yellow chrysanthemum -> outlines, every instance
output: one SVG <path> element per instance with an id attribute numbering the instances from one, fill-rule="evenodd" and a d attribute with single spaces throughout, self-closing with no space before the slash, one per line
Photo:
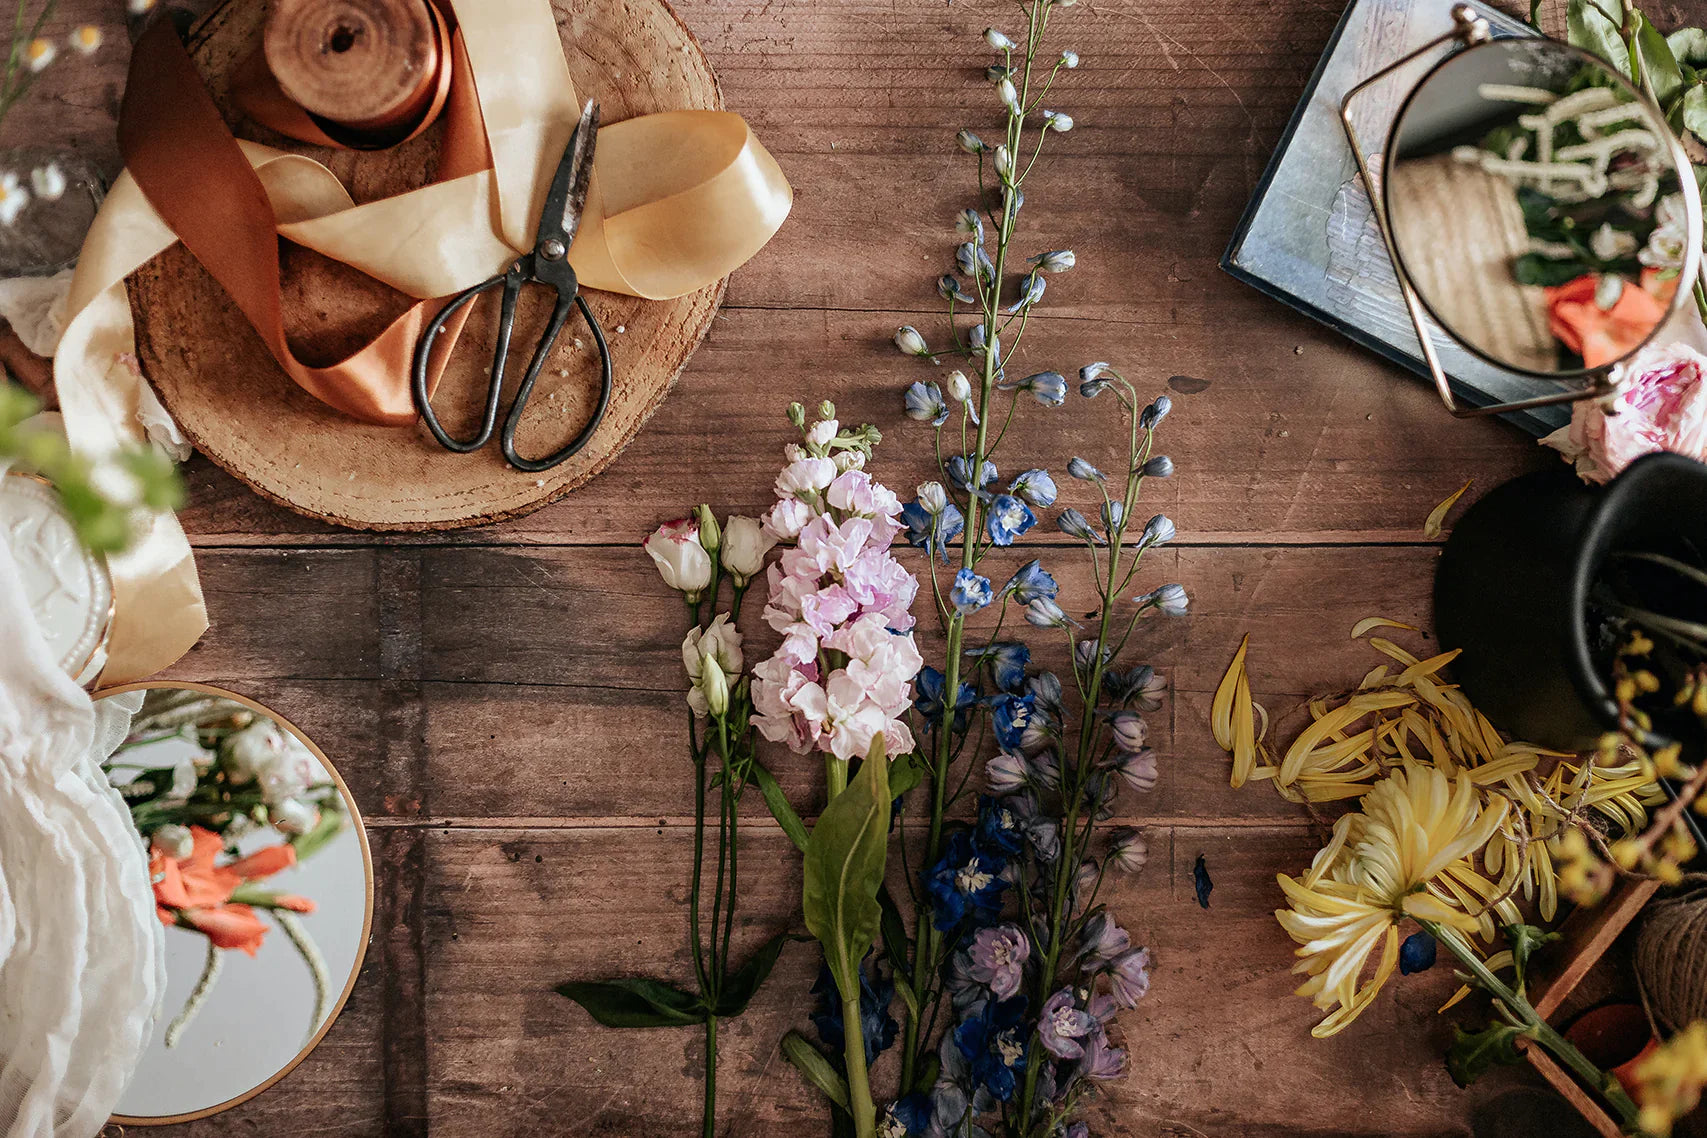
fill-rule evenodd
<path id="1" fill-rule="evenodd" d="M 1277 877 L 1291 907 L 1276 912 L 1277 920 L 1299 946 L 1294 971 L 1309 977 L 1297 991 L 1330 1014 L 1312 1030 L 1318 1038 L 1334 1034 L 1353 1021 L 1373 1001 L 1397 965 L 1400 920 L 1408 917 L 1467 932 L 1478 931 L 1479 919 L 1430 889 L 1438 881 L 1460 877 L 1469 858 L 1503 822 L 1505 805 L 1483 810 L 1480 795 L 1466 774 L 1453 779 L 1437 769 L 1408 763 L 1370 789 L 1360 812 L 1344 815 L 1335 825 L 1333 836 L 1302 879 Z M 1372 957 L 1375 969 L 1365 980 Z"/>
<path id="2" fill-rule="evenodd" d="M 1640 1124 L 1645 1133 L 1660 1136 L 1670 1135 L 1674 1120 L 1692 1111 L 1699 1103 L 1703 1087 L 1707 1085 L 1707 1022 L 1696 1021 L 1655 1050 L 1638 1064 L 1634 1072 L 1636 1080 L 1635 1096 L 1640 1106 Z"/>

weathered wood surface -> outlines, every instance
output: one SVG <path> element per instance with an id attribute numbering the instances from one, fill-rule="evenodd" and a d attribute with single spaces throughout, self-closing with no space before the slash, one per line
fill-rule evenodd
<path id="1" fill-rule="evenodd" d="M 171 675 L 224 683 L 277 705 L 338 759 L 370 821 L 380 879 L 374 948 L 351 1003 L 323 1046 L 282 1084 L 231 1114 L 179 1129 L 186 1134 L 674 1135 L 693 1129 L 699 1040 L 692 1032 L 607 1032 L 548 989 L 565 978 L 685 968 L 682 905 L 690 824 L 673 603 L 634 546 L 655 523 L 701 498 L 750 513 L 766 504 L 791 398 L 827 398 L 888 434 L 875 469 L 901 489 L 927 476 L 923 434 L 899 415 L 898 390 L 918 369 L 887 346 L 897 323 L 933 328 L 934 291 L 971 171 L 947 145 L 954 129 L 990 119 L 976 33 L 1013 10 L 990 2 L 898 6 L 859 0 L 689 0 L 677 6 L 716 66 L 728 106 L 745 114 L 796 185 L 796 212 L 769 248 L 732 278 L 723 310 L 672 396 L 616 464 L 566 500 L 505 526 L 438 536 L 378 537 L 320 526 L 264 502 L 198 459 L 186 519 L 198 552 L 214 627 Z M 1027 333 L 1026 362 L 1067 371 L 1093 358 L 1121 361 L 1146 389 L 1176 396 L 1164 443 L 1180 474 L 1151 488 L 1151 503 L 1178 520 L 1183 538 L 1153 568 L 1193 592 L 1192 616 L 1153 627 L 1142 647 L 1176 689 L 1153 726 L 1166 761 L 1156 793 L 1120 806 L 1150 837 L 1150 868 L 1114 898 L 1120 916 L 1157 954 L 1153 994 L 1126 1022 L 1134 1074 L 1094 1108 L 1097 1133 L 1152 1136 L 1468 1136 L 1474 1109 L 1510 1081 L 1460 1093 L 1441 1070 L 1443 971 L 1398 983 L 1356 1027 L 1332 1042 L 1309 1040 L 1310 1007 L 1290 994 L 1290 945 L 1269 915 L 1280 899 L 1273 874 L 1305 865 L 1318 837 L 1298 813 L 1259 786 L 1233 793 L 1204 723 L 1210 690 L 1242 632 L 1252 632 L 1252 686 L 1271 708 L 1363 674 L 1370 658 L 1346 633 L 1365 614 L 1425 621 L 1435 549 L 1420 533 L 1428 509 L 1472 476 L 1472 495 L 1547 460 L 1529 439 L 1496 422 L 1454 423 L 1417 382 L 1218 273 L 1215 262 L 1341 10 L 1337 0 L 1125 0 L 1064 10 L 1058 26 L 1086 63 L 1062 83 L 1060 101 L 1079 121 L 1027 189 L 1038 248 L 1074 247 L 1082 267 L 1051 282 L 1048 311 Z M 782 1029 L 801 1020 L 814 967 L 808 949 L 792 946 L 755 1007 L 725 1032 L 722 1132 L 735 1136 L 823 1133 L 822 1113 L 774 1048 Z M 10 140 L 67 140 L 111 168 L 123 46 L 115 0 L 63 0 L 59 25 L 98 19 L 111 37 L 99 60 L 51 73 L 6 129 Z M 1115 454 L 1094 407 L 1079 402 L 1025 418 L 1010 452 L 1028 466 Z M 754 813 L 752 868 L 739 935 L 756 940 L 785 923 L 799 880 L 778 833 Z M 1192 900 L 1191 863 L 1203 852 L 1217 884 L 1207 912 Z M 811 772 L 782 758 L 784 786 L 810 811 Z"/>

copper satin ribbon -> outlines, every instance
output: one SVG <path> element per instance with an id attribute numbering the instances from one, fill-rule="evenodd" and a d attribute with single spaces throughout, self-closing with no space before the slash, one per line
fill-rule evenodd
<path id="1" fill-rule="evenodd" d="M 416 298 L 445 297 L 495 273 L 531 244 L 539 207 L 579 110 L 548 0 L 449 0 L 457 19 L 457 61 L 443 119 L 446 129 L 439 181 L 392 198 L 356 205 L 329 169 L 306 157 L 231 139 L 180 45 L 157 29 L 139 41 L 122 129 L 125 155 L 135 168 L 116 180 L 87 238 L 67 306 L 67 328 L 55 358 L 56 383 L 72 446 L 93 459 L 143 437 L 137 414 L 144 384 L 134 367 L 134 333 L 123 278 L 183 234 L 228 290 L 292 377 L 332 405 L 388 424 L 413 422 L 406 367 L 425 304 L 410 310 L 370 346 L 329 368 L 295 364 L 277 324 L 277 235 L 343 261 Z M 786 218 L 793 195 L 779 168 L 737 115 L 711 111 L 680 111 L 642 116 L 602 128 L 588 207 L 570 257 L 584 286 L 654 299 L 673 298 L 715 282 L 756 253 Z M 171 514 L 157 514 L 133 548 L 112 559 L 116 612 L 104 685 L 147 676 L 173 662 L 198 638 L 207 625 L 187 540 Z"/>

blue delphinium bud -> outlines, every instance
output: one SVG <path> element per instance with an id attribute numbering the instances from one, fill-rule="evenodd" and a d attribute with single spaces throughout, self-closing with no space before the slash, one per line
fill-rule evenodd
<path id="1" fill-rule="evenodd" d="M 1082 457 L 1075 456 L 1068 462 L 1068 472 L 1075 479 L 1100 483 L 1104 482 L 1104 476 L 1100 470 Z"/>
<path id="2" fill-rule="evenodd" d="M 1012 77 L 1013 69 L 1003 64 L 992 64 L 986 67 L 985 75 L 987 80 L 993 84 L 1006 77 Z"/>
<path id="3" fill-rule="evenodd" d="M 956 248 L 956 267 L 965 276 L 978 278 L 987 282 L 995 276 L 994 265 L 979 243 L 967 242 Z"/>
<path id="4" fill-rule="evenodd" d="M 1036 523 L 1036 515 L 1018 498 L 1009 494 L 998 494 L 992 502 L 987 515 L 987 528 L 992 541 L 997 546 L 1010 546 L 1015 538 L 1030 530 Z"/>
<path id="5" fill-rule="evenodd" d="M 978 486 L 974 487 L 970 484 L 970 462 L 964 455 L 954 455 L 949 458 L 946 464 L 946 468 L 949 479 L 956 488 L 968 493 L 977 492 L 982 497 L 987 497 L 986 490 L 998 477 L 997 467 L 986 459 L 982 464 Z"/>
<path id="6" fill-rule="evenodd" d="M 1059 406 L 1065 401 L 1066 383 L 1064 376 L 1056 372 L 1039 372 L 1015 381 L 1003 381 L 999 386 L 1006 390 L 1029 391 L 1038 402 L 1046 406 Z"/>
<path id="7" fill-rule="evenodd" d="M 993 598 L 993 590 L 990 581 L 971 570 L 962 568 L 957 574 L 951 593 L 951 599 L 957 611 L 962 614 L 976 611 L 990 604 Z"/>
<path id="8" fill-rule="evenodd" d="M 1058 592 L 1058 585 L 1051 575 L 1042 568 L 1039 560 L 1034 559 L 1017 570 L 1004 587 L 1004 592 L 1011 591 L 1016 601 L 1023 605 L 1028 605 L 1034 600 L 1041 598 L 1054 600 Z"/>
<path id="9" fill-rule="evenodd" d="M 1074 120 L 1066 113 L 1044 110 L 1042 114 L 1045 122 L 1045 128 L 1064 133 L 1071 130 L 1074 125 Z"/>
<path id="10" fill-rule="evenodd" d="M 1030 259 L 1030 263 L 1034 264 L 1041 270 L 1047 272 L 1062 272 L 1073 268 L 1076 263 L 1075 254 L 1070 250 L 1056 250 L 1037 255 Z"/>
<path id="11" fill-rule="evenodd" d="M 992 794 L 1005 795 L 1022 788 L 1028 780 L 1028 770 L 1024 757 L 1008 752 L 1001 752 L 989 760 L 986 766 L 987 785 Z"/>
<path id="12" fill-rule="evenodd" d="M 1140 427 L 1144 429 L 1152 429 L 1171 411 L 1171 400 L 1167 395 L 1162 395 L 1144 409 L 1140 417 Z"/>
<path id="13" fill-rule="evenodd" d="M 985 41 L 992 49 L 999 51 L 1011 51 L 1015 45 L 1009 37 L 994 27 L 987 27 L 982 34 Z"/>
<path id="14" fill-rule="evenodd" d="M 1172 540 L 1176 534 L 1176 527 L 1174 522 L 1165 515 L 1158 514 L 1150 519 L 1146 526 L 1141 539 L 1142 545 L 1147 546 L 1160 545 Z"/>
<path id="15" fill-rule="evenodd" d="M 1151 457 L 1142 468 L 1142 474 L 1147 477 L 1168 478 L 1174 473 L 1174 464 L 1170 457 L 1164 455 Z"/>
<path id="16" fill-rule="evenodd" d="M 1062 52 L 1060 57 L 1060 61 L 1063 66 L 1068 69 L 1073 69 L 1078 67 L 1080 58 L 1077 52 L 1069 49 Z"/>
<path id="17" fill-rule="evenodd" d="M 1088 540 L 1097 540 L 1097 536 L 1084 516 L 1078 510 L 1069 508 L 1063 511 L 1057 518 L 1057 525 L 1060 531 L 1068 535 Z"/>
<path id="18" fill-rule="evenodd" d="M 1097 362 L 1081 368 L 1079 372 L 1080 394 L 1086 398 L 1094 398 L 1100 394 L 1109 386 L 1109 381 L 1102 376 L 1110 368 L 1106 362 Z"/>
<path id="19" fill-rule="evenodd" d="M 935 383 L 916 381 L 907 388 L 904 394 L 904 409 L 907 417 L 919 421 L 928 421 L 934 426 L 939 426 L 946 421 L 949 410 L 940 390 Z"/>
<path id="20" fill-rule="evenodd" d="M 1034 271 L 1023 280 L 1021 294 L 1006 311 L 1009 315 L 1040 302 L 1046 288 L 1046 280 L 1038 273 Z"/>
<path id="21" fill-rule="evenodd" d="M 1124 504 L 1116 500 L 1111 500 L 1104 503 L 1101 510 L 1101 515 L 1105 530 L 1112 531 L 1121 527 L 1124 520 Z"/>
<path id="22" fill-rule="evenodd" d="M 1003 77 L 996 85 L 999 100 L 1008 108 L 1015 108 L 1019 101 L 1018 91 L 1010 78 Z M 999 146 L 997 152 L 997 172 L 1005 176 L 1010 171 L 1001 163 L 1005 148 Z"/>
<path id="23" fill-rule="evenodd" d="M 1013 171 L 1012 155 L 1008 148 L 1005 144 L 998 144 L 993 154 L 993 165 L 996 173 L 1006 182 Z M 1017 99 L 1017 95 L 1010 80 L 1004 78 L 998 85 L 998 92 L 1002 93 L 1005 87 L 1005 92 L 1012 94 L 1013 99 Z M 1004 95 L 1003 102 L 1011 104 L 1011 100 Z"/>
<path id="24" fill-rule="evenodd" d="M 1163 586 L 1151 593 L 1135 598 L 1136 603 L 1155 607 L 1165 615 L 1174 616 L 1184 615 L 1189 609 L 1189 599 L 1183 586 L 1172 582 Z"/>
<path id="25" fill-rule="evenodd" d="M 938 292 L 943 298 L 965 304 L 973 304 L 977 302 L 975 297 L 967 293 L 960 285 L 956 277 L 952 274 L 945 274 L 939 278 L 937 286 Z"/>
<path id="26" fill-rule="evenodd" d="M 923 336 L 912 325 L 903 325 L 896 332 L 894 342 L 899 350 L 911 356 L 929 358 L 932 354 Z"/>
<path id="27" fill-rule="evenodd" d="M 966 208 L 958 212 L 956 223 L 956 229 L 960 234 L 970 237 L 975 241 L 982 243 L 984 236 L 984 228 L 981 214 L 976 209 Z"/>
<path id="28" fill-rule="evenodd" d="M 1052 476 L 1044 469 L 1034 468 L 1019 474 L 1010 485 L 1010 490 L 1031 505 L 1038 508 L 1046 508 L 1054 504 L 1058 491 Z"/>
<path id="29" fill-rule="evenodd" d="M 964 371 L 956 369 L 944 378 L 948 396 L 957 402 L 966 402 L 971 396 L 970 382 Z"/>
<path id="30" fill-rule="evenodd" d="M 962 129 L 956 135 L 957 144 L 968 153 L 977 154 L 981 153 L 988 148 L 981 138 L 970 130 Z"/>
<path id="31" fill-rule="evenodd" d="M 1026 606 L 1025 615 L 1026 620 L 1035 627 L 1046 628 L 1062 628 L 1067 626 L 1069 622 L 1064 612 L 1054 600 L 1044 597 L 1037 597 Z"/>

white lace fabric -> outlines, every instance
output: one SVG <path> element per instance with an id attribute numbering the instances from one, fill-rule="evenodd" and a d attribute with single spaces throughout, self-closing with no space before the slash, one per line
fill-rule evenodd
<path id="1" fill-rule="evenodd" d="M 94 702 L 58 666 L 38 632 L 8 544 L 0 540 L 0 712 L 0 1134 L 7 1138 L 89 1138 L 103 1128 L 149 1040 L 164 988 L 162 928 L 155 914 L 146 856 L 122 798 L 109 786 L 100 764 L 123 739 L 142 694 Z"/>

